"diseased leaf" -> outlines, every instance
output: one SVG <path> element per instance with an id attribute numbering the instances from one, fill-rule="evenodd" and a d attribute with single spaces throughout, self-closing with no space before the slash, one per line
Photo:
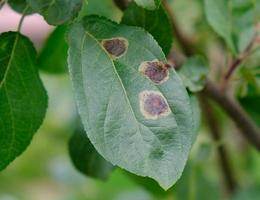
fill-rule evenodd
<path id="1" fill-rule="evenodd" d="M 122 19 L 121 23 L 128 25 L 134 26 L 138 26 L 143 28 L 149 32 L 152 35 L 162 48 L 165 54 L 168 55 L 169 52 L 171 48 L 173 40 L 172 28 L 168 17 L 164 9 L 160 5 L 159 9 L 152 11 L 147 10 L 143 8 L 139 7 L 134 3 L 131 3 L 125 11 Z"/>
<path id="2" fill-rule="evenodd" d="M 215 32 L 223 38 L 227 44 L 230 49 L 231 49 L 233 53 L 236 53 L 236 49 L 232 38 L 232 25 L 231 10 L 229 7 L 228 2 L 230 1 L 224 0 L 204 0 L 205 7 L 205 11 L 208 22 Z"/>
<path id="3" fill-rule="evenodd" d="M 161 4 L 161 0 L 135 0 L 136 3 L 140 6 L 146 9 L 151 10 L 157 9 L 160 5 Z"/>
<path id="4" fill-rule="evenodd" d="M 59 25 L 64 23 L 75 18 L 78 14 L 81 9 L 82 3 L 83 5 L 83 0 L 26 0 L 29 5 L 34 11 L 39 13 L 44 16 L 45 19 L 49 24 L 54 25 Z"/>
<path id="5" fill-rule="evenodd" d="M 81 127 L 76 130 L 74 134 L 71 138 L 69 144 L 69 151 L 71 159 L 74 165 L 79 171 L 88 176 L 91 177 L 103 179 L 106 179 L 110 174 L 114 168 L 112 164 L 108 162 L 100 155 L 98 153 L 87 137 L 87 135 L 82 127 Z"/>
<path id="6" fill-rule="evenodd" d="M 34 63 L 36 55 L 36 52 L 31 42 L 25 37 L 18 33 L 12 32 L 0 34 L 0 170 L 4 169 L 5 167 L 25 150 L 30 143 L 33 136 L 42 123 L 44 118 L 47 106 L 47 96 Z"/>
<path id="7" fill-rule="evenodd" d="M 209 72 L 209 69 L 207 64 L 201 56 L 193 56 L 186 61 L 178 72 L 183 81 L 185 86 L 192 92 L 198 92 L 202 90 L 204 88 L 206 81 L 207 76 Z"/>
<path id="8" fill-rule="evenodd" d="M 44 46 L 39 55 L 37 65 L 38 63 L 39 68 L 47 72 L 56 74 L 63 73 L 67 71 L 67 56 L 68 46 L 65 40 L 65 34 L 67 29 L 67 25 L 62 25 L 55 28 L 55 29 L 51 34 L 47 40 Z"/>
<path id="9" fill-rule="evenodd" d="M 89 138 L 99 153 L 108 161 L 138 175 L 152 177 L 165 189 L 171 187 L 180 177 L 187 159 L 195 135 L 192 119 L 192 110 L 188 94 L 176 72 L 166 64 L 166 59 L 161 49 L 151 35 L 139 28 L 116 24 L 103 18 L 92 16 L 72 25 L 68 38 L 69 44 L 69 67 L 77 104 L 82 121 Z"/>

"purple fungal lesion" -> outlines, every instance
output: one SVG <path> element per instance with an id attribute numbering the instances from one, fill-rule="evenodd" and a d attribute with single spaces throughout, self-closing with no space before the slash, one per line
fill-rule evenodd
<path id="1" fill-rule="evenodd" d="M 140 108 L 141 112 L 144 116 L 145 118 L 149 119 L 153 119 L 155 120 L 161 117 L 165 117 L 169 115 L 171 112 L 171 111 L 168 104 L 166 99 L 165 98 L 160 92 L 156 91 L 144 91 L 139 94 Z"/>
<path id="2" fill-rule="evenodd" d="M 139 71 L 148 78 L 156 84 L 160 84 L 168 80 L 169 76 L 169 68 L 171 67 L 170 65 L 166 63 L 166 64 L 157 60 L 153 60 L 155 61 L 148 61 L 141 63 L 141 65 L 139 67 Z"/>
<path id="3" fill-rule="evenodd" d="M 115 37 L 117 38 L 106 39 L 102 40 L 102 45 L 107 52 L 111 55 L 113 59 L 116 59 L 122 56 L 127 52 L 128 48 L 128 43 L 127 39 L 126 39 L 122 37 Z"/>

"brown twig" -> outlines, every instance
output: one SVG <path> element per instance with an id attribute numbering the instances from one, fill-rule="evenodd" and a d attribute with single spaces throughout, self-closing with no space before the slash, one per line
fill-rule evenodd
<path id="1" fill-rule="evenodd" d="M 224 76 L 224 80 L 226 84 L 230 78 L 237 67 L 240 66 L 241 63 L 250 55 L 251 51 L 252 50 L 256 40 L 257 35 L 255 34 L 250 42 L 244 51 L 236 58 L 231 62 L 231 64 L 228 69 L 225 75 Z"/>
<path id="2" fill-rule="evenodd" d="M 206 96 L 209 97 L 217 103 L 228 115 L 236 124 L 245 138 L 260 151 L 260 132 L 257 126 L 252 121 L 240 106 L 240 105 L 228 96 L 221 91 L 215 84 L 210 81 L 208 81 L 205 88 L 202 93 Z"/>
<path id="3" fill-rule="evenodd" d="M 226 150 L 225 146 L 223 144 L 219 144 L 217 148 L 218 152 L 218 157 L 221 168 L 223 173 L 223 177 L 225 181 L 226 187 L 227 188 L 229 193 L 233 193 L 235 190 L 237 186 L 235 178 L 232 171 L 230 162 L 229 161 L 230 159 Z M 205 115 L 205 120 L 206 120 L 212 136 L 213 140 L 217 142 L 218 144 L 221 140 L 221 132 L 218 124 L 209 101 L 208 99 L 201 95 L 200 94 L 200 98 L 201 106 Z"/>

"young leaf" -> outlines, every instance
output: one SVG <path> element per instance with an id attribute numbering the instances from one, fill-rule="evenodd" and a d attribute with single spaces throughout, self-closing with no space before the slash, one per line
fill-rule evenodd
<path id="1" fill-rule="evenodd" d="M 89 138 L 99 153 L 108 161 L 138 175 L 152 177 L 165 189 L 171 187 L 180 177 L 187 159 L 194 137 L 192 113 L 189 96 L 176 72 L 165 63 L 166 59 L 161 49 L 151 35 L 140 28 L 117 24 L 102 18 L 92 16 L 86 18 L 82 21 L 74 24 L 71 28 L 69 35 L 69 69 L 75 92 L 78 109 L 85 129 Z M 153 68 L 161 69 L 157 74 L 153 74 Z M 164 77 L 163 81 L 157 82 L 158 78 Z M 145 74 L 149 68 L 151 73 Z"/>
<path id="2" fill-rule="evenodd" d="M 165 11 L 161 5 L 158 10 L 150 11 L 143 8 L 139 7 L 134 3 L 131 3 L 125 11 L 122 19 L 121 23 L 128 25 L 141 27 L 148 31 L 156 40 L 162 48 L 165 54 L 168 55 L 169 52 L 171 48 L 173 40 L 172 28 L 168 17 Z"/>
<path id="3" fill-rule="evenodd" d="M 161 2 L 161 0 L 135 0 L 136 3 L 140 6 L 146 9 L 152 10 L 156 9 L 160 6 Z"/>
<path id="4" fill-rule="evenodd" d="M 206 82 L 207 74 L 208 76 L 209 69 L 206 63 L 202 57 L 200 56 L 193 56 L 187 60 L 178 72 L 184 83 L 187 88 L 192 92 L 197 92 L 201 91 L 204 87 Z"/>
<path id="5" fill-rule="evenodd" d="M 39 76 L 37 69 L 34 63 L 36 55 L 36 52 L 31 42 L 25 37 L 18 33 L 12 32 L 0 34 L 0 170 L 4 169 L 5 167 L 25 150 L 30 143 L 33 136 L 42 123 L 44 118 L 47 106 L 47 95 Z"/>
<path id="6" fill-rule="evenodd" d="M 96 178 L 105 179 L 108 177 L 114 168 L 114 166 L 108 162 L 100 155 L 98 153 L 87 137 L 87 135 L 82 127 L 81 127 L 76 130 L 74 134 L 71 138 L 69 142 L 69 151 L 71 159 L 74 165 L 79 171 L 88 176 Z"/>
<path id="7" fill-rule="evenodd" d="M 231 14 L 228 3 L 230 1 L 224 0 L 204 0 L 205 7 L 205 11 L 208 22 L 215 32 L 219 35 L 224 39 L 228 46 L 232 51 L 234 53 L 236 53 L 236 51 L 232 37 L 232 23 Z"/>
<path id="8" fill-rule="evenodd" d="M 78 13 L 81 9 L 82 4 L 83 0 L 26 0 L 30 7 L 35 11 L 39 13 L 44 16 L 45 19 L 49 24 L 54 25 L 59 25 L 64 23 L 75 18 L 78 14 Z"/>
<path id="9" fill-rule="evenodd" d="M 47 72 L 57 74 L 66 72 L 67 68 L 67 56 L 68 46 L 65 40 L 65 34 L 67 29 L 67 25 L 61 25 L 56 28 L 51 34 L 47 40 L 40 54 L 38 59 L 37 64 L 39 68 Z"/>

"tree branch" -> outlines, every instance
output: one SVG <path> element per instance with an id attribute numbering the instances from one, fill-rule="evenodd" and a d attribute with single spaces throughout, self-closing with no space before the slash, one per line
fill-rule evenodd
<path id="1" fill-rule="evenodd" d="M 202 93 L 206 96 L 209 97 L 217 103 L 228 115 L 236 124 L 245 138 L 260 151 L 260 132 L 258 128 L 252 121 L 240 106 L 238 103 L 237 103 L 232 99 L 223 93 L 215 84 L 210 81 L 208 81 L 205 88 Z"/>
<path id="2" fill-rule="evenodd" d="M 193 55 L 194 53 L 193 43 L 189 39 L 185 37 L 181 30 L 180 30 L 178 25 L 177 22 L 176 18 L 170 6 L 167 2 L 168 1 L 163 0 L 162 2 L 165 9 L 169 16 L 172 27 L 173 32 L 178 42 L 181 47 L 181 48 L 186 55 L 189 56 Z"/>
<path id="3" fill-rule="evenodd" d="M 227 83 L 230 78 L 237 67 L 250 55 L 251 51 L 252 50 L 256 40 L 256 36 L 257 36 L 255 33 L 252 39 L 246 48 L 238 57 L 233 60 L 226 73 L 224 77 L 225 84 L 226 83 Z"/>
<path id="4" fill-rule="evenodd" d="M 220 144 L 217 148 L 218 152 L 218 157 L 221 168 L 223 173 L 223 177 L 225 181 L 226 187 L 227 188 L 229 193 L 233 193 L 236 189 L 237 185 L 236 181 L 231 169 L 231 165 L 229 161 L 230 160 L 224 145 Z M 205 118 L 207 122 L 212 137 L 215 142 L 218 143 L 221 141 L 221 132 L 218 124 L 212 109 L 210 103 L 207 98 L 203 97 L 205 96 L 200 95 L 200 98 L 201 106 L 205 115 Z"/>

